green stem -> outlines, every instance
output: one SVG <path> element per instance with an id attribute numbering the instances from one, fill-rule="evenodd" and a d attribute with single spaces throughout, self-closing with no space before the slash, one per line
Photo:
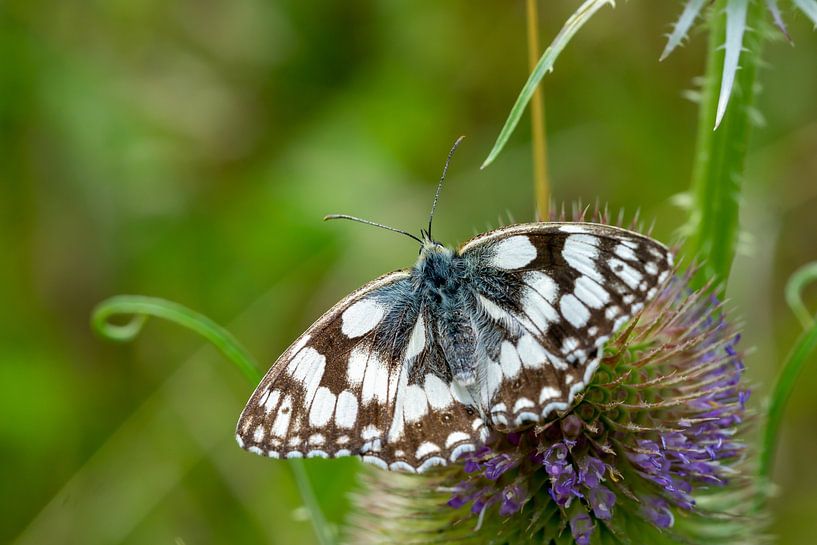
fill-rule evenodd
<path id="1" fill-rule="evenodd" d="M 768 405 L 764 432 L 762 440 L 758 473 L 762 483 L 767 483 L 771 476 L 775 452 L 778 445 L 778 437 L 784 412 L 800 372 L 817 346 L 817 315 L 813 320 L 806 309 L 800 295 L 807 284 L 817 279 L 817 262 L 813 262 L 800 269 L 791 276 L 786 288 L 786 298 L 794 313 L 800 315 L 805 312 L 809 322 L 804 325 L 805 329 L 798 339 L 785 361 L 776 380 Z"/>
<path id="2" fill-rule="evenodd" d="M 686 254 L 704 261 L 693 283 L 699 287 L 711 280 L 724 291 L 738 243 L 740 196 L 756 91 L 757 77 L 763 39 L 761 30 L 764 16 L 763 3 L 756 1 L 750 2 L 746 14 L 746 31 L 743 36 L 740 64 L 727 110 L 719 126 L 715 130 L 724 66 L 724 44 L 727 38 L 726 0 L 717 0 L 711 12 L 706 75 L 700 103 L 698 136 L 693 171 L 691 192 L 693 200 L 688 226 L 689 235 L 686 245 Z"/>
<path id="3" fill-rule="evenodd" d="M 102 336 L 118 342 L 128 342 L 134 339 L 141 331 L 148 318 L 152 316 L 162 318 L 196 332 L 212 344 L 224 355 L 226 359 L 237 367 L 252 385 L 259 383 L 263 377 L 264 373 L 251 355 L 231 333 L 207 317 L 177 303 L 158 298 L 134 295 L 122 295 L 109 298 L 98 304 L 92 312 L 91 327 Z M 306 509 L 309 512 L 314 531 L 321 545 L 335 545 L 335 536 L 321 510 L 311 485 L 307 470 L 302 460 L 292 459 L 289 463 Z M 112 324 L 109 320 L 115 316 L 131 316 L 130 322 L 122 325 Z"/>
<path id="4" fill-rule="evenodd" d="M 550 198 L 550 185 L 547 164 L 547 147 L 544 96 L 541 82 L 536 88 L 531 98 L 532 155 L 533 160 L 534 192 L 536 205 L 535 216 L 538 221 L 547 221 L 549 216 Z M 529 69 L 534 72 L 540 53 L 538 34 L 538 11 L 537 0 L 526 0 L 527 40 Z"/>
<path id="5" fill-rule="evenodd" d="M 494 161 L 507 143 L 522 116 L 527 105 L 545 74 L 551 71 L 556 60 L 564 48 L 583 25 L 604 5 L 614 5 L 614 0 L 585 0 L 581 5 L 567 20 L 559 33 L 548 48 L 544 52 L 535 66 L 517 98 L 488 156 L 479 168 L 484 169 Z"/>

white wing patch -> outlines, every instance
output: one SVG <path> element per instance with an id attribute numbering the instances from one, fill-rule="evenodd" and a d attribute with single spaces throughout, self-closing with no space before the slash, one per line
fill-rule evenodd
<path id="1" fill-rule="evenodd" d="M 326 358 L 315 349 L 310 347 L 305 347 L 298 352 L 287 367 L 287 371 L 293 379 L 303 385 L 306 392 L 304 398 L 307 402 L 307 406 L 311 402 L 317 390 L 325 370 Z"/>
<path id="2" fill-rule="evenodd" d="M 344 390 L 338 395 L 335 413 L 335 426 L 342 429 L 352 429 L 356 424 L 358 408 L 358 401 L 356 396 L 349 390 Z"/>
<path id="3" fill-rule="evenodd" d="M 541 271 L 532 271 L 524 274 L 524 280 L 527 285 L 541 296 L 544 300 L 550 304 L 554 304 L 557 298 L 559 290 L 558 286 L 552 277 Z"/>
<path id="4" fill-rule="evenodd" d="M 427 374 L 424 383 L 424 387 L 428 402 L 434 410 L 442 410 L 451 406 L 454 402 L 449 386 L 441 379 L 435 375 L 431 374 Z"/>
<path id="5" fill-rule="evenodd" d="M 389 370 L 387 364 L 373 351 L 369 351 L 365 366 L 365 372 L 362 384 L 361 397 L 361 402 L 365 404 L 373 400 L 383 404 L 387 402 L 389 378 Z"/>
<path id="6" fill-rule="evenodd" d="M 359 337 L 369 332 L 382 320 L 385 310 L 383 306 L 377 302 L 371 299 L 363 299 L 348 307 L 342 314 L 342 331 L 347 337 L 352 338 Z"/>
<path id="7" fill-rule="evenodd" d="M 640 272 L 621 260 L 612 257 L 608 262 L 609 266 L 614 273 L 628 285 L 631 289 L 635 290 L 639 285 L 643 277 Z"/>
<path id="8" fill-rule="evenodd" d="M 563 317 L 575 328 L 580 328 L 587 324 L 590 317 L 590 313 L 586 306 L 584 306 L 574 294 L 565 294 L 560 301 L 560 311 Z"/>
<path id="9" fill-rule="evenodd" d="M 426 335 L 425 321 L 423 315 L 420 314 L 415 324 L 408 342 L 406 350 L 405 359 L 410 360 L 414 358 L 422 352 L 425 347 Z"/>
<path id="10" fill-rule="evenodd" d="M 599 253 L 598 249 L 599 239 L 593 235 L 583 234 L 574 234 L 567 237 L 564 243 L 562 254 L 563 257 L 568 264 L 581 273 L 600 283 L 605 282 L 602 275 L 596 264 Z"/>
<path id="11" fill-rule="evenodd" d="M 575 283 L 575 292 L 576 297 L 589 307 L 593 309 L 599 309 L 604 307 L 610 300 L 610 295 L 608 291 L 601 287 L 598 283 L 587 276 L 580 276 Z"/>
<path id="12" fill-rule="evenodd" d="M 416 422 L 426 415 L 429 409 L 428 402 L 425 391 L 421 386 L 415 384 L 407 386 L 403 394 L 404 398 L 403 416 L 406 423 Z"/>
<path id="13" fill-rule="evenodd" d="M 281 439 L 286 438 L 289 427 L 292 410 L 292 395 L 286 395 L 278 409 L 277 415 L 272 426 L 271 430 L 271 434 Z"/>
<path id="14" fill-rule="evenodd" d="M 506 340 L 502 342 L 500 356 L 500 363 L 503 374 L 509 379 L 514 379 L 519 373 L 522 366 L 519 355 L 513 344 L 509 341 Z"/>
<path id="15" fill-rule="evenodd" d="M 368 346 L 364 346 L 358 345 L 352 349 L 349 355 L 346 369 L 347 377 L 347 381 L 350 386 L 355 387 L 360 386 L 363 382 L 367 367 L 369 355 Z"/>
<path id="16" fill-rule="evenodd" d="M 529 334 L 525 334 L 518 340 L 517 351 L 524 367 L 536 369 L 543 366 L 547 359 L 547 354 L 543 347 L 537 342 L 533 336 Z"/>
<path id="17" fill-rule="evenodd" d="M 319 427 L 323 427 L 331 420 L 335 410 L 336 396 L 327 387 L 320 387 L 316 392 L 310 409 L 309 418 L 309 422 L 310 426 Z"/>
<path id="18" fill-rule="evenodd" d="M 496 245 L 491 262 L 492 266 L 502 269 L 509 270 L 518 269 L 527 265 L 533 261 L 537 256 L 537 252 L 535 247 L 527 236 L 523 235 L 518 235 L 503 240 Z"/>
<path id="19" fill-rule="evenodd" d="M 547 331 L 549 324 L 560 322 L 560 317 L 552 305 L 543 298 L 541 292 L 530 288 L 526 288 L 523 293 L 522 305 L 525 314 L 532 322 L 535 326 L 537 331 L 540 335 L 544 335 Z"/>

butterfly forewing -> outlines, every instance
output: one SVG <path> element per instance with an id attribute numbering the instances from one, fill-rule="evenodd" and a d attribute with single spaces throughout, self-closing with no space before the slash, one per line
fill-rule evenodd
<path id="1" fill-rule="evenodd" d="M 317 321 L 279 358 L 263 379 L 245 407 L 237 426 L 237 440 L 242 447 L 252 452 L 274 458 L 360 456 L 364 461 L 395 470 L 422 471 L 435 465 L 442 465 L 474 447 L 487 433 L 486 426 L 467 402 L 467 392 L 459 391 L 446 374 L 446 364 L 432 338 L 426 313 L 412 296 L 411 281 L 407 272 L 396 272 L 370 283 L 340 302 Z"/>
<path id="2" fill-rule="evenodd" d="M 473 262 L 477 272 L 474 287 L 482 318 L 479 327 L 485 350 L 484 376 L 478 397 L 492 428 L 500 430 L 516 429 L 528 422 L 540 422 L 553 411 L 566 409 L 587 383 L 601 359 L 604 343 L 651 299 L 670 274 L 673 259 L 666 247 L 651 239 L 623 229 L 604 225 L 568 223 L 534 223 L 503 228 L 474 238 L 460 249 L 461 256 Z"/>

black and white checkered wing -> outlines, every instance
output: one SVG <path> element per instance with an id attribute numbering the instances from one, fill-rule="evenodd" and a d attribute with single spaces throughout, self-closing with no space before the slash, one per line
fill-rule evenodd
<path id="1" fill-rule="evenodd" d="M 359 456 L 366 462 L 394 470 L 422 471 L 435 465 L 442 465 L 474 447 L 488 431 L 471 406 L 460 403 L 470 400 L 467 393 L 452 385 L 446 364 L 432 336 L 428 315 L 418 298 L 409 273 L 401 271 L 381 277 L 345 298 L 320 318 L 275 362 L 250 398 L 237 424 L 237 440 L 242 447 L 254 453 L 275 458 Z"/>
<path id="2" fill-rule="evenodd" d="M 584 389 L 600 361 L 606 341 L 653 298 L 671 273 L 672 257 L 668 249 L 655 240 L 621 228 L 590 223 L 531 223 L 503 228 L 478 236 L 464 245 L 459 252 L 475 270 L 472 283 L 477 310 L 477 327 L 483 354 L 482 374 L 479 386 L 479 402 L 492 428 L 502 430 L 514 429 L 528 422 L 539 422 L 553 411 L 566 409 L 577 393 Z"/>

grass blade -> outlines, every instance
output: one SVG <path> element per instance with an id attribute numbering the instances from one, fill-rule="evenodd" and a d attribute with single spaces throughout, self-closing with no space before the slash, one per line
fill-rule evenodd
<path id="1" fill-rule="evenodd" d="M 521 91 L 493 147 L 481 168 L 485 168 L 492 163 L 503 149 L 518 123 L 537 86 L 546 73 L 552 71 L 555 62 L 561 52 L 580 28 L 602 7 L 607 4 L 614 6 L 614 0 L 586 0 L 568 19 L 557 36 L 543 54 Z"/>

